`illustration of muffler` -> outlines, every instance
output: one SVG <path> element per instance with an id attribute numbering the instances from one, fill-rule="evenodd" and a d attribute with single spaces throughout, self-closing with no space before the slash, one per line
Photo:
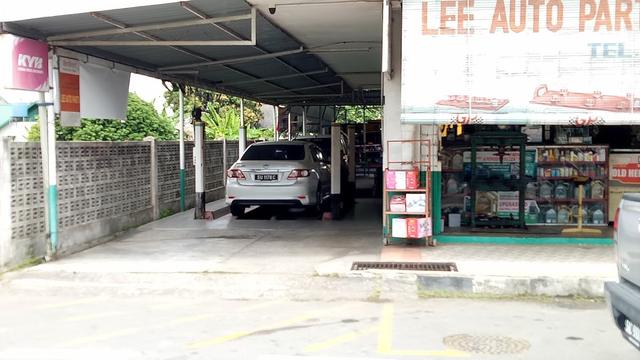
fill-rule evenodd
<path id="1" fill-rule="evenodd" d="M 566 88 L 559 91 L 549 90 L 547 86 L 543 84 L 536 88 L 531 103 L 554 106 L 591 110 L 598 110 L 616 112 L 636 112 L 640 111 L 640 99 L 634 97 L 631 93 L 625 96 L 604 95 L 599 91 L 589 93 L 569 92 Z"/>
<path id="2" fill-rule="evenodd" d="M 510 101 L 507 99 L 503 99 L 480 97 L 470 97 L 466 95 L 449 95 L 448 100 L 441 100 L 436 103 L 437 105 L 448 106 L 464 109 L 470 108 L 474 110 L 497 111 L 506 105 Z"/>

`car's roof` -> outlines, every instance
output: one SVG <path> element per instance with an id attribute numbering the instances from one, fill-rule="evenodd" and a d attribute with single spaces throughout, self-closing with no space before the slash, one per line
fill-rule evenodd
<path id="1" fill-rule="evenodd" d="M 253 144 L 253 146 L 257 146 L 278 145 L 304 145 L 309 143 L 305 141 L 300 141 L 294 140 L 290 141 L 286 140 L 281 140 L 283 141 L 272 141 L 258 142 Z"/>

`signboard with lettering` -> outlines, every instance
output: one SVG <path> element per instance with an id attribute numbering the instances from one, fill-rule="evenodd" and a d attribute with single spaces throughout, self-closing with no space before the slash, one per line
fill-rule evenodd
<path id="1" fill-rule="evenodd" d="M 61 57 L 59 59 L 59 73 L 60 119 L 62 126 L 77 127 L 81 125 L 80 102 L 80 63 L 78 60 Z"/>
<path id="2" fill-rule="evenodd" d="M 627 154 L 611 154 L 610 159 L 610 179 L 613 184 L 618 183 L 622 185 L 629 184 L 636 185 L 640 184 L 640 153 L 629 153 Z"/>
<path id="3" fill-rule="evenodd" d="M 1 78 L 2 84 L 5 88 L 35 91 L 48 91 L 49 70 L 48 59 L 48 47 L 47 43 L 2 33 L 0 36 L 0 55 L 3 59 L 0 63 Z"/>
<path id="4" fill-rule="evenodd" d="M 462 124 L 550 124 L 575 125 L 632 124 L 640 119 L 635 113 L 640 112 L 640 42 L 640 3 L 626 0 L 403 0 L 402 92 L 402 121 L 407 123 Z"/>

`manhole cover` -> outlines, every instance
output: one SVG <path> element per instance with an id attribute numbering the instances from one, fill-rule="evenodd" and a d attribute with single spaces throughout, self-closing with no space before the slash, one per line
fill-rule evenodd
<path id="1" fill-rule="evenodd" d="M 458 270 L 456 264 L 451 262 L 354 262 L 352 265 L 352 270 L 366 270 L 370 269 L 385 270 L 402 270 L 425 271 L 436 271 L 457 272 Z"/>
<path id="2" fill-rule="evenodd" d="M 500 355 L 503 354 L 514 354 L 521 353 L 528 350 L 530 346 L 529 342 L 521 339 L 516 339 L 504 336 L 488 336 L 486 335 L 474 336 L 466 334 L 456 334 L 444 338 L 443 343 L 450 348 L 471 353 L 482 354 Z"/>

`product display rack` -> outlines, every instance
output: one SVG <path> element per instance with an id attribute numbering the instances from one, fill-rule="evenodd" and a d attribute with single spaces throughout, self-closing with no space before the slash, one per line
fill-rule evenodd
<path id="1" fill-rule="evenodd" d="M 536 147 L 538 172 L 535 202 L 540 211 L 537 225 L 564 226 L 577 223 L 577 207 L 578 203 L 577 186 L 573 180 L 576 176 L 586 176 L 591 180 L 585 187 L 583 202 L 583 212 L 586 216 L 584 226 L 606 226 L 608 222 L 609 190 L 609 147 L 605 145 L 548 145 Z M 554 189 L 561 184 L 567 188 L 568 192 L 566 198 L 556 198 L 555 189 L 551 196 L 541 196 L 540 189 L 545 182 Z M 594 198 L 591 190 L 594 184 L 599 184 L 602 192 L 600 196 Z M 558 216 L 561 210 L 569 210 L 570 214 L 569 219 L 562 219 Z M 548 219 L 546 215 L 551 208 L 555 211 L 556 219 Z M 603 213 L 601 219 L 594 219 L 593 215 L 599 210 Z"/>
<path id="2" fill-rule="evenodd" d="M 389 140 L 386 144 L 386 153 L 389 154 L 388 167 L 385 171 L 383 178 L 384 200 L 384 224 L 383 245 L 388 245 L 394 241 L 399 241 L 424 240 L 427 245 L 431 246 L 435 246 L 432 234 L 431 213 L 431 140 Z M 423 237 L 401 237 L 403 238 L 393 237 L 393 219 L 405 219 L 407 218 L 424 218 L 429 228 L 428 235 Z M 424 194 L 425 207 L 423 212 L 391 211 L 390 206 L 392 196 L 397 195 L 405 195 L 408 194 Z M 418 186 L 414 189 L 388 189 L 387 178 L 389 172 L 408 171 L 417 171 L 418 173 Z M 411 153 L 417 155 L 417 159 L 412 159 L 408 160 L 402 159 L 392 159 L 390 154 L 403 154 L 407 147 L 413 150 Z M 400 151 L 392 152 L 392 149 L 400 147 Z"/>

